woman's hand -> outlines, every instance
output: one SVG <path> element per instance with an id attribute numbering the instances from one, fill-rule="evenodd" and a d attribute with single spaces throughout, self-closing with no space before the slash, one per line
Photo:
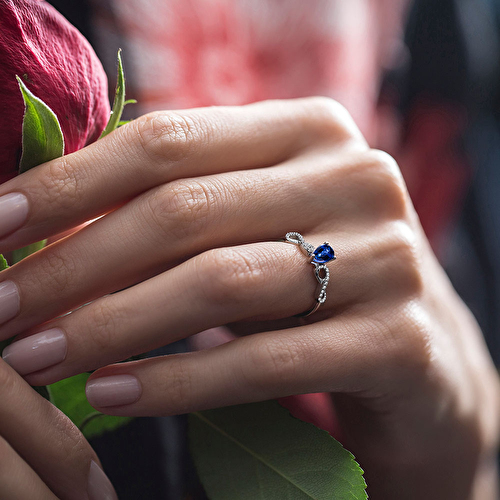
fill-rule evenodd
<path id="1" fill-rule="evenodd" d="M 117 498 L 112 486 L 100 467 L 97 456 L 83 436 L 65 415 L 37 393 L 8 365 L 0 359 L 0 499 L 5 500 L 110 500 Z"/>
<path id="2" fill-rule="evenodd" d="M 310 392 L 333 392 L 347 446 L 364 466 L 372 498 L 472 498 L 474 494 L 493 498 L 494 457 L 498 434 L 499 405 L 497 376 L 474 319 L 455 294 L 424 237 L 396 163 L 387 155 L 369 148 L 344 108 L 326 98 L 266 102 L 238 108 L 215 108 L 155 113 L 142 117 L 82 151 L 40 166 L 0 186 L 0 206 L 10 216 L 0 220 L 0 250 L 11 250 L 61 232 L 102 215 L 98 220 L 0 274 L 0 340 L 21 333 L 23 338 L 9 347 L 4 358 L 33 385 L 47 384 L 83 371 L 104 367 L 92 374 L 87 389 L 88 399 L 98 410 L 115 415 L 166 415 Z M 228 324 L 249 334 L 208 350 L 108 366 L 113 363 L 216 326 Z M 313 307 L 317 285 L 312 266 L 296 245 L 277 241 L 290 231 L 298 231 L 315 246 L 329 240 L 339 258 L 329 265 L 331 277 L 325 304 L 309 318 L 292 318 Z"/>

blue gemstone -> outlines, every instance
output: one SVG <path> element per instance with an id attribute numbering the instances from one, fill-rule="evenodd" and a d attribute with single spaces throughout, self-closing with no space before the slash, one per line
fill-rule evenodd
<path id="1" fill-rule="evenodd" d="M 334 252 L 332 248 L 329 244 L 325 243 L 325 244 L 321 245 L 315 249 L 314 254 L 313 262 L 320 263 L 318 264 L 323 264 L 335 259 L 336 258 Z"/>

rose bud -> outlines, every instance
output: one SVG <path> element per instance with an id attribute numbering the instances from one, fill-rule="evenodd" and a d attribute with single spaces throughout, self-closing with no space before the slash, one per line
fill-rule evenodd
<path id="1" fill-rule="evenodd" d="M 0 0 L 0 182 L 4 182 L 17 174 L 22 150 L 22 125 L 25 105 L 16 78 L 17 74 L 33 94 L 46 103 L 55 113 L 60 123 L 65 143 L 65 154 L 73 152 L 98 139 L 109 118 L 110 112 L 107 89 L 107 79 L 101 64 L 92 48 L 82 34 L 51 6 L 44 1 L 30 0 Z"/>

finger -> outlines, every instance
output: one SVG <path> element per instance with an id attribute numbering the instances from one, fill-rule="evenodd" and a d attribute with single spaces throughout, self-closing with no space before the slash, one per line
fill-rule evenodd
<path id="1" fill-rule="evenodd" d="M 263 333 L 237 339 L 214 348 L 185 354 L 179 354 L 108 366 L 93 373 L 87 383 L 87 397 L 90 403 L 101 412 L 113 415 L 155 416 L 179 414 L 223 406 L 247 403 L 312 392 L 362 393 L 369 397 L 373 387 L 383 392 L 397 372 L 400 382 L 409 380 L 425 367 L 424 340 L 415 341 L 416 335 L 403 338 L 396 337 L 375 321 L 355 320 L 347 314 L 335 319 L 290 329 Z"/>
<path id="2" fill-rule="evenodd" d="M 34 385 L 48 384 L 79 372 L 91 370 L 216 326 L 248 319 L 260 319 L 269 320 L 289 317 L 311 308 L 318 293 L 313 267 L 298 247 L 289 243 L 270 242 L 211 250 L 188 261 L 158 276 L 126 290 L 100 299 L 38 330 L 36 334 L 13 343 L 4 351 L 5 359 L 21 373 Z M 396 267 L 404 265 L 392 259 L 395 246 L 402 244 L 397 234 L 383 246 L 379 242 L 379 233 L 370 239 L 380 247 L 371 259 L 366 259 L 365 247 L 370 245 L 369 239 L 355 243 L 340 232 L 336 237 L 339 260 L 331 264 L 331 283 L 323 309 L 323 314 L 332 314 L 359 302 L 367 302 L 380 295 L 380 289 L 386 287 L 385 295 L 392 298 L 404 293 L 411 283 L 408 272 Z"/>
<path id="3" fill-rule="evenodd" d="M 30 467 L 12 448 L 0 435 L 0 497 L 4 500 L 30 500 L 34 499 L 45 500 L 57 500 L 57 498 Z"/>
<path id="4" fill-rule="evenodd" d="M 330 141 L 344 142 L 354 137 L 366 147 L 364 140 L 345 110 L 338 104 L 323 97 L 290 101 L 270 101 L 241 107 L 207 108 L 183 111 L 153 113 L 138 119 L 81 151 L 45 164 L 9 181 L 0 187 L 0 209 L 4 212 L 0 226 L 0 250 L 4 252 L 53 235 L 105 213 L 147 189 L 180 178 L 192 177 L 220 172 L 270 166 L 284 161 L 315 142 Z"/>
<path id="5" fill-rule="evenodd" d="M 94 494 L 100 489 L 103 498 L 117 498 L 103 494 L 111 495 L 113 491 L 111 484 L 98 465 L 98 458 L 84 437 L 65 415 L 49 402 L 40 396 L 4 362 L 0 360 L 0 399 L 2 403 L 0 414 L 0 435 L 7 439 L 9 444 L 29 465 L 56 495 L 62 500 L 88 500 L 90 492 L 95 495 L 91 499 L 100 498 Z"/>
<path id="6" fill-rule="evenodd" d="M 403 189 L 377 154 L 365 154 L 352 156 L 337 155 L 335 162 L 327 155 L 311 155 L 273 168 L 228 173 L 179 181 L 148 191 L 120 209 L 97 221 L 72 236 L 54 244 L 2 273 L 3 283 L 12 282 L 13 291 L 0 307 L 0 321 L 12 320 L 0 327 L 0 339 L 12 336 L 106 294 L 125 288 L 150 277 L 193 255 L 218 246 L 225 246 L 259 240 L 271 240 L 283 236 L 283 228 L 294 228 L 307 233 L 322 227 L 324 231 L 340 230 L 353 231 L 358 224 L 378 224 L 389 216 L 404 216 L 406 200 Z M 356 183 L 356 188 L 351 196 L 344 195 L 346 182 Z M 362 185 L 359 176 L 360 169 L 369 180 Z"/>
<path id="7" fill-rule="evenodd" d="M 44 384 L 67 377 L 69 373 L 88 371 L 115 361 L 126 359 L 132 355 L 147 351 L 212 327 L 260 314 L 291 316 L 313 305 L 316 286 L 312 268 L 298 248 L 290 244 L 277 242 L 209 251 L 139 285 L 102 298 L 44 327 L 44 331 L 14 342 L 3 351 L 4 359 L 23 375 L 32 374 L 26 378 L 33 385 Z M 292 284 L 299 293 L 283 303 L 281 299 Z M 282 266 L 290 270 L 283 274 Z"/>

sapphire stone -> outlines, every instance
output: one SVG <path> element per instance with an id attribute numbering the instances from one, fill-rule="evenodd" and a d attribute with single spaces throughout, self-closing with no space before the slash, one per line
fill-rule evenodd
<path id="1" fill-rule="evenodd" d="M 312 261 L 320 264 L 324 264 L 332 260 L 336 259 L 333 248 L 329 244 L 325 243 L 325 244 L 321 245 L 315 249 L 314 253 L 314 257 Z"/>

